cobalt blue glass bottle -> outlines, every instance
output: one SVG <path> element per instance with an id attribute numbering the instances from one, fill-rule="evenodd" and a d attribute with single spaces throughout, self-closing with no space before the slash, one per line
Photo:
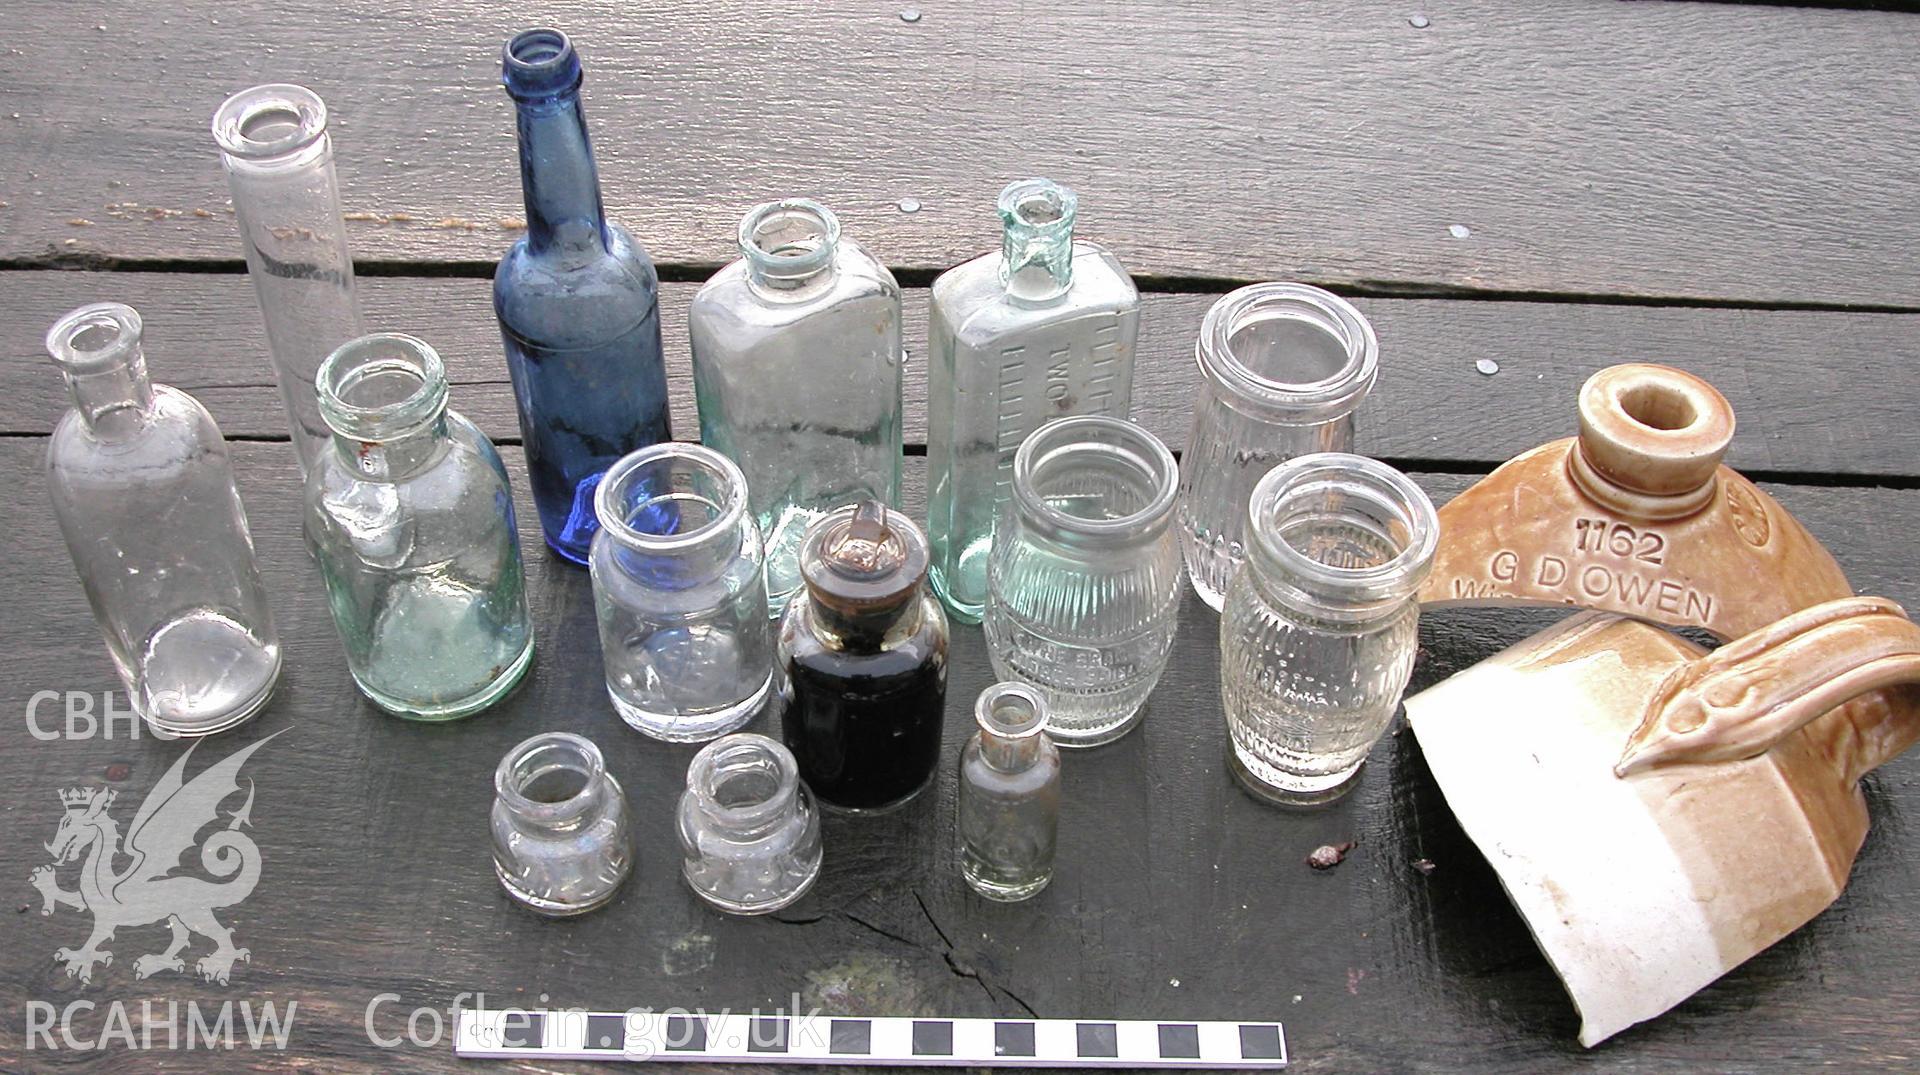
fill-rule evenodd
<path id="1" fill-rule="evenodd" d="M 503 49 L 503 83 L 515 102 L 527 231 L 499 263 L 493 293 L 516 399 L 534 499 L 548 546 L 571 561 L 585 565 L 597 525 L 594 504 L 598 482 L 614 461 L 639 448 L 671 438 L 657 298 L 658 276 L 647 254 L 622 228 L 606 219 L 580 103 L 581 65 L 568 37 L 555 29 L 532 29 L 514 36 Z"/>

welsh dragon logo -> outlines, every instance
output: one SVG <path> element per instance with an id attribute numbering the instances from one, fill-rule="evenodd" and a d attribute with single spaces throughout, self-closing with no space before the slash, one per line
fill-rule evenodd
<path id="1" fill-rule="evenodd" d="M 252 823 L 253 782 L 247 781 L 245 802 L 223 819 L 218 807 L 239 790 L 238 770 L 271 736 L 211 765 L 188 783 L 183 774 L 197 744 L 185 751 L 142 801 L 122 842 L 119 825 L 108 813 L 116 798 L 115 791 L 88 787 L 59 792 L 64 812 L 52 841 L 44 845 L 55 862 L 32 870 L 30 881 L 43 895 L 43 916 L 62 906 L 94 915 L 92 933 L 80 949 L 60 948 L 55 952 L 70 976 L 90 983 L 95 965 L 111 966 L 114 954 L 101 947 L 122 928 L 165 922 L 171 929 L 171 942 L 164 951 L 140 956 L 133 963 L 136 978 L 186 969 L 182 954 L 196 933 L 213 942 L 215 950 L 196 961 L 193 968 L 206 980 L 227 983 L 235 961 L 250 961 L 249 949 L 234 946 L 232 932 L 215 919 L 213 911 L 241 903 L 256 888 L 262 859 L 254 840 L 239 829 Z M 56 870 L 85 856 L 74 892 L 59 888 Z M 215 880 L 176 873 L 197 844 L 202 869 Z M 201 830 L 224 819 L 227 825 L 198 840 Z"/>

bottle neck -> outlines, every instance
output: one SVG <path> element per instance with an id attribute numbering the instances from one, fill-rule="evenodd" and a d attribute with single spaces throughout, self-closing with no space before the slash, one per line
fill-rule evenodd
<path id="1" fill-rule="evenodd" d="M 316 376 L 318 410 L 333 434 L 335 447 L 347 470 L 371 481 L 396 481 L 422 471 L 440 458 L 449 442 L 448 389 L 443 366 L 437 353 L 421 339 L 401 334 L 385 333 L 362 336 L 339 347 L 322 365 Z"/>
<path id="2" fill-rule="evenodd" d="M 763 296 L 777 301 L 799 299 L 819 292 L 834 277 L 840 228 L 836 218 L 825 206 L 805 199 L 791 199 L 758 205 L 747 213 L 739 229 L 739 243 L 750 285 Z"/>
<path id="3" fill-rule="evenodd" d="M 811 627 L 817 639 L 828 648 L 843 652 L 860 653 L 878 653 L 918 631 L 924 614 L 917 591 L 898 606 L 887 608 L 870 608 L 855 612 L 844 610 L 810 596 L 812 607 Z"/>
<path id="4" fill-rule="evenodd" d="M 423 425 L 376 440 L 359 438 L 334 431 L 334 441 L 336 449 L 350 470 L 366 480 L 389 482 L 398 481 L 425 470 L 440 458 L 450 437 L 444 409 Z"/>
<path id="5" fill-rule="evenodd" d="M 710 829 L 738 842 L 755 839 L 782 828 L 802 807 L 797 764 L 788 749 L 763 735 L 743 733 L 725 737 L 700 750 L 688 767 L 687 791 Z"/>
<path id="6" fill-rule="evenodd" d="M 1003 224 L 1001 278 L 1010 296 L 1028 303 L 1051 302 L 1066 294 L 1072 284 L 1073 234 L 1077 200 L 1072 191 L 1042 178 L 1015 182 L 1002 191 L 998 205 Z"/>
<path id="7" fill-rule="evenodd" d="M 123 436 L 146 426 L 154 400 L 141 344 L 142 323 L 136 311 L 122 304 L 102 303 L 76 308 L 56 322 L 47 335 L 46 348 L 65 379 L 76 412 L 91 433 L 106 440 Z"/>
<path id="8" fill-rule="evenodd" d="M 606 224 L 599 183 L 577 88 L 550 96 L 515 100 L 523 189 L 528 229 L 528 248 L 536 255 L 607 251 Z"/>
<path id="9" fill-rule="evenodd" d="M 1046 742 L 1045 735 L 1030 735 L 1014 737 L 1006 737 L 983 729 L 980 733 L 981 756 L 994 769 L 1008 773 L 1023 772 L 1038 763 Z"/>
<path id="10" fill-rule="evenodd" d="M 567 733 L 542 733 L 520 743 L 501 762 L 495 773 L 496 798 L 523 830 L 554 835 L 572 833 L 596 822 L 615 787 L 605 772 L 603 759 L 591 742 Z"/>

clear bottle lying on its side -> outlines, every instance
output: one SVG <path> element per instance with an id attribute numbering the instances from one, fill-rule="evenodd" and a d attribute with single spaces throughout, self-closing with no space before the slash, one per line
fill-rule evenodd
<path id="1" fill-rule="evenodd" d="M 802 586 L 798 552 L 810 524 L 841 505 L 871 498 L 897 507 L 901 474 L 902 388 L 901 292 L 890 272 L 855 243 L 842 238 L 835 215 L 817 203 L 796 199 L 757 205 L 739 227 L 741 258 L 720 270 L 695 294 L 688 318 L 702 442 L 731 458 L 744 471 L 754 513 L 765 540 L 769 610 L 776 617 Z"/>
<path id="2" fill-rule="evenodd" d="M 1073 241 L 1077 199 L 1072 191 L 1042 178 L 1009 184 L 997 201 L 1004 227 L 1002 251 L 973 259 L 942 274 L 933 284 L 929 333 L 929 539 L 932 551 L 931 582 L 957 620 L 979 622 L 987 597 L 987 560 L 997 513 L 1010 491 L 1013 453 L 1033 430 L 1051 418 L 1092 413 L 1125 418 L 1129 412 L 1138 321 L 1138 294 L 1129 276 L 1111 254 L 1095 244 Z"/>
<path id="3" fill-rule="evenodd" d="M 999 901 L 1022 901 L 1045 889 L 1053 874 L 1060 806 L 1061 759 L 1048 734 L 1048 709 L 1042 697 L 1029 686 L 1002 682 L 986 688 L 977 699 L 974 715 L 980 730 L 964 745 L 959 762 L 958 825 L 963 879 L 982 896 Z"/>
<path id="4" fill-rule="evenodd" d="M 231 727 L 256 714 L 268 699 L 280 671 L 282 655 L 225 444 L 210 415 L 191 395 L 148 381 L 138 313 L 123 304 L 102 303 L 78 308 L 58 320 L 46 337 L 46 346 L 66 380 L 73 404 L 49 438 L 46 465 L 55 514 L 107 647 L 136 712 L 158 732 L 203 736 Z"/>
<path id="5" fill-rule="evenodd" d="M 1431 568 L 1439 531 L 1434 507 L 1424 492 L 1401 472 L 1372 459 L 1340 453 L 1316 453 L 1279 465 L 1261 479 L 1250 496 L 1247 559 L 1229 586 L 1220 624 L 1220 678 L 1230 740 L 1230 766 L 1256 795 L 1283 804 L 1309 805 L 1333 800 L 1347 793 L 1372 747 L 1390 724 L 1409 679 L 1418 647 L 1418 589 Z"/>

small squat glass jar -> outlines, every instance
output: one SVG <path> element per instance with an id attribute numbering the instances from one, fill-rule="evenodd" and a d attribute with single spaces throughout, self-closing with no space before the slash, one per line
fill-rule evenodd
<path id="1" fill-rule="evenodd" d="M 1378 461 L 1339 452 L 1302 456 L 1272 469 L 1250 494 L 1248 560 L 1229 587 L 1221 622 L 1221 689 L 1231 742 L 1231 768 L 1250 790 L 1272 801 L 1303 806 L 1330 801 L 1346 793 L 1372 747 L 1390 724 L 1409 678 L 1417 651 L 1418 589 L 1430 570 L 1440 527 L 1428 496 L 1404 474 Z"/>
<path id="2" fill-rule="evenodd" d="M 687 786 L 679 805 L 679 831 L 685 858 L 682 872 L 691 888 L 712 906 L 733 914 L 762 914 L 788 906 L 806 893 L 820 873 L 823 855 L 819 814 L 809 790 L 801 783 L 794 757 L 783 745 L 763 735 L 744 733 L 727 736 L 702 748 L 689 766 Z"/>
<path id="3" fill-rule="evenodd" d="M 668 442 L 637 450 L 616 462 L 595 492 L 598 526 L 589 557 L 608 693 L 623 721 L 646 735 L 673 742 L 705 741 L 741 728 L 777 696 L 759 531 L 747 506 L 747 484 L 739 468 L 725 456 L 700 445 Z"/>
<path id="4" fill-rule="evenodd" d="M 1204 317 L 1195 353 L 1205 380 L 1181 468 L 1178 519 L 1184 558 L 1196 592 L 1212 608 L 1220 610 L 1227 585 L 1246 556 L 1246 508 L 1253 485 L 1275 465 L 1305 453 L 1351 451 L 1354 435 L 1353 415 L 1377 380 L 1378 346 L 1372 326 L 1349 302 L 1321 289 L 1297 283 L 1259 283 L 1235 290 L 1215 303 Z"/>
<path id="5" fill-rule="evenodd" d="M 1046 733 L 1049 718 L 1046 703 L 1038 692 L 1021 683 L 998 683 L 983 691 L 976 702 L 975 717 L 980 730 L 964 745 L 959 762 L 958 825 L 962 876 L 975 891 L 990 899 L 1009 902 L 1027 899 L 1044 889 L 1052 878 L 1060 807 L 1061 765 L 1059 753 Z"/>
<path id="6" fill-rule="evenodd" d="M 1044 425 L 1022 443 L 1014 458 L 1012 495 L 993 539 L 984 630 L 995 675 L 1033 685 L 1047 701 L 1049 735 L 1062 747 L 1087 747 L 1116 740 L 1137 725 L 1148 697 L 1163 672 L 1176 631 L 1183 561 L 1172 525 L 1177 476 L 1175 457 L 1155 436 L 1131 422 L 1105 415 L 1060 419 Z"/>
<path id="7" fill-rule="evenodd" d="M 592 742 L 575 734 L 553 732 L 532 736 L 511 749 L 496 769 L 491 825 L 495 874 L 511 898 L 535 912 L 552 917 L 570 916 L 593 910 L 609 901 L 632 870 L 634 855 L 626 802 L 620 785 L 605 768 L 602 754 Z"/>

